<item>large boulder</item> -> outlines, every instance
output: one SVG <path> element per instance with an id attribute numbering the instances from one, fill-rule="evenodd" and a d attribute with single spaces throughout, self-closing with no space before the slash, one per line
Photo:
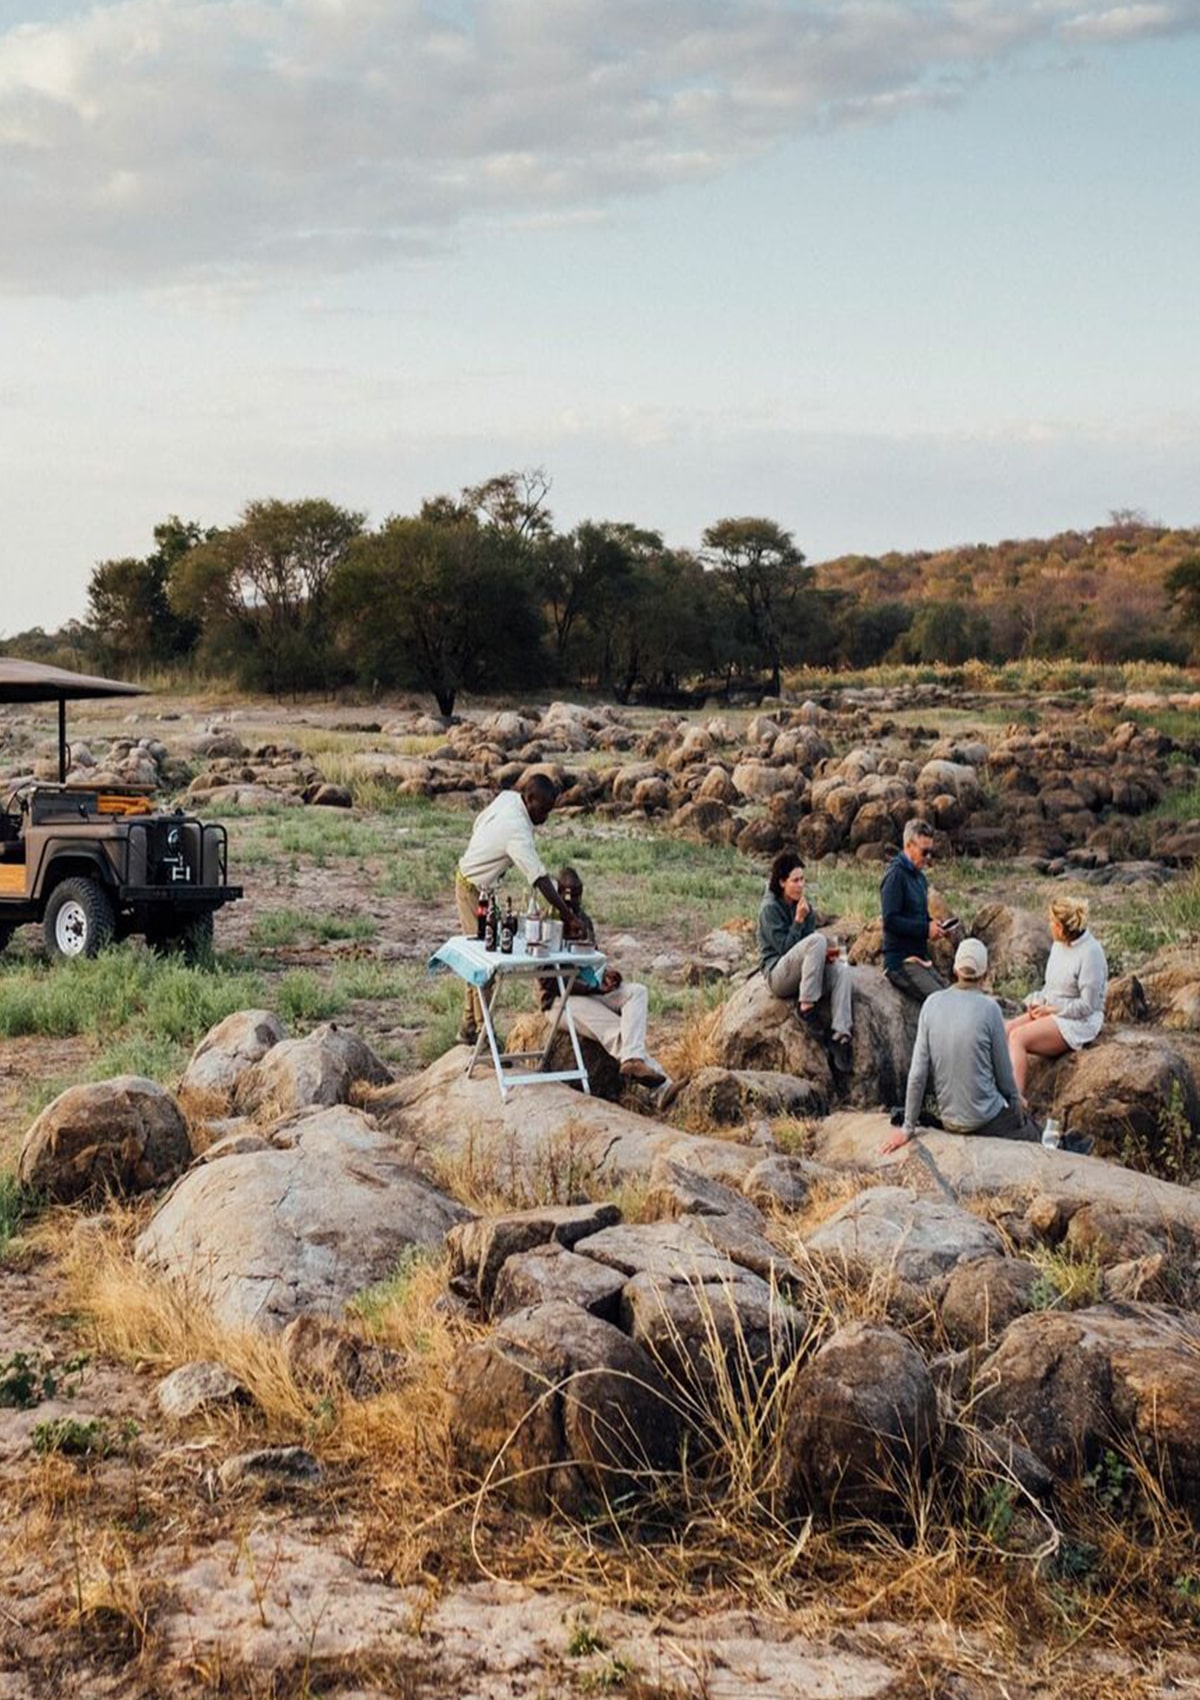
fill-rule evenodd
<path id="1" fill-rule="evenodd" d="M 969 812 L 978 807 L 984 798 L 978 772 L 973 765 L 942 760 L 931 760 L 926 762 L 917 776 L 916 787 L 918 799 L 931 799 L 943 794 L 951 795 Z"/>
<path id="2" fill-rule="evenodd" d="M 449 1373 L 450 1430 L 457 1462 L 475 1480 L 502 1491 L 516 1504 L 537 1514 L 556 1510 L 578 1518 L 637 1491 L 652 1488 L 659 1473 L 675 1466 L 681 1433 L 675 1405 L 663 1376 L 646 1352 L 616 1327 L 569 1303 L 548 1303 L 509 1315 L 490 1336 L 456 1355 Z"/>
<path id="3" fill-rule="evenodd" d="M 782 1298 L 773 1284 L 743 1269 L 734 1280 L 704 1283 L 666 1280 L 648 1273 L 635 1275 L 625 1284 L 621 1299 L 621 1324 L 630 1337 L 643 1347 L 663 1374 L 690 1426 L 727 1432 L 728 1423 L 752 1398 L 766 1375 L 779 1372 L 794 1359 L 807 1332 L 807 1318 Z"/>
<path id="4" fill-rule="evenodd" d="M 1025 990 L 1032 991 L 1041 985 L 1051 944 L 1049 925 L 1044 915 L 998 903 L 985 904 L 975 913 L 970 926 L 971 934 L 984 942 L 988 950 L 991 981 L 1019 982 Z"/>
<path id="5" fill-rule="evenodd" d="M 488 1312 L 495 1321 L 529 1307 L 551 1302 L 570 1303 L 615 1325 L 619 1320 L 621 1295 L 626 1284 L 624 1275 L 553 1242 L 508 1256 L 497 1275 Z"/>
<path id="6" fill-rule="evenodd" d="M 1173 945 L 1161 951 L 1133 972 L 1110 981 L 1106 1003 L 1106 1019 L 1114 1023 L 1150 1022 L 1174 1030 L 1200 1031 L 1200 952 L 1192 945 Z"/>
<path id="7" fill-rule="evenodd" d="M 249 1009 L 234 1012 L 211 1029 L 194 1049 L 180 1084 L 181 1093 L 219 1099 L 226 1108 L 230 1105 L 238 1081 L 246 1070 L 261 1060 L 269 1050 L 287 1037 L 285 1026 L 270 1010 Z"/>
<path id="8" fill-rule="evenodd" d="M 236 1107 L 244 1113 L 286 1115 L 310 1106 L 329 1106 L 347 1102 L 355 1085 L 381 1086 L 391 1081 L 391 1072 L 355 1032 L 327 1022 L 300 1039 L 282 1041 L 269 1048 L 260 1061 L 239 1077 L 235 1092 Z"/>
<path id="9" fill-rule="evenodd" d="M 725 1005 L 712 1037 L 716 1061 L 728 1070 L 785 1073 L 806 1081 L 815 1092 L 829 1098 L 842 1091 L 851 1103 L 866 1105 L 892 1104 L 902 1098 L 919 1012 L 915 1003 L 899 994 L 878 970 L 868 967 L 852 968 L 853 1010 L 853 1072 L 837 1085 L 823 1042 L 795 1019 L 794 1003 L 774 996 L 761 973 L 753 975 Z M 827 997 L 819 1007 L 828 1010 Z"/>
<path id="10" fill-rule="evenodd" d="M 548 1179 L 569 1191 L 573 1178 L 586 1174 L 613 1186 L 625 1178 L 647 1177 L 657 1155 L 664 1153 L 738 1187 L 763 1154 L 758 1148 L 732 1140 L 689 1135 L 676 1128 L 553 1082 L 514 1090 L 501 1101 L 493 1071 L 465 1075 L 466 1050 L 457 1046 L 426 1070 L 370 1096 L 370 1108 L 383 1126 L 440 1160 L 466 1163 L 480 1185 L 502 1184 L 507 1192 L 532 1204 L 544 1196 Z"/>
<path id="11" fill-rule="evenodd" d="M 669 820 L 668 829 L 673 836 L 696 842 L 728 846 L 734 842 L 742 824 L 724 803 L 712 798 L 705 798 L 684 804 Z"/>
<path id="12" fill-rule="evenodd" d="M 678 1111 L 686 1119 L 714 1126 L 738 1126 L 757 1116 L 791 1115 L 799 1117 L 822 1116 L 828 1107 L 825 1093 L 811 1081 L 778 1071 L 705 1067 L 688 1079 L 677 1100 Z"/>
<path id="13" fill-rule="evenodd" d="M 941 1295 L 940 1312 L 943 1327 L 952 1345 L 961 1348 L 983 1345 L 996 1340 L 1016 1317 L 1036 1308 L 1044 1279 L 1035 1265 L 1020 1259 L 992 1253 L 960 1262 L 949 1275 Z"/>
<path id="14" fill-rule="evenodd" d="M 951 1271 L 959 1262 L 988 1255 L 1001 1256 L 1005 1248 L 1000 1233 L 980 1218 L 946 1200 L 929 1198 L 902 1187 L 876 1187 L 857 1194 L 806 1237 L 809 1254 L 873 1274 L 892 1275 L 912 1285 L 926 1284 Z"/>
<path id="15" fill-rule="evenodd" d="M 411 1250 L 439 1253 L 447 1231 L 470 1214 L 404 1161 L 403 1153 L 360 1112 L 341 1106 L 303 1117 L 275 1135 L 291 1140 L 286 1148 L 227 1157 L 191 1170 L 171 1191 L 136 1244 L 139 1259 L 189 1288 L 226 1325 L 275 1332 L 304 1311 L 336 1317 L 355 1293 L 388 1277 Z"/>
<path id="16" fill-rule="evenodd" d="M 1172 1183 L 1094 1156 L 1082 1156 L 1032 1143 L 923 1131 L 917 1139 L 885 1157 L 879 1148 L 893 1133 L 885 1114 L 843 1111 L 828 1116 L 816 1130 L 813 1155 L 820 1163 L 839 1170 L 877 1170 L 884 1177 L 952 1199 L 991 1194 L 1046 1195 L 1054 1200 L 1060 1225 L 1051 1238 L 1060 1240 L 1071 1211 L 1089 1200 L 1160 1221 L 1164 1232 L 1176 1233 L 1200 1227 L 1200 1190 Z"/>
<path id="17" fill-rule="evenodd" d="M 1031 1070 L 1030 1097 L 1037 1106 L 1051 1101 L 1063 1124 L 1094 1135 L 1097 1152 L 1159 1173 L 1173 1171 L 1168 1159 L 1173 1139 L 1191 1146 L 1200 1134 L 1200 1098 L 1195 1074 L 1200 1062 L 1200 1043 L 1188 1033 L 1167 1034 L 1155 1029 L 1104 1030 L 1096 1043 L 1065 1057 L 1053 1067 Z"/>
<path id="18" fill-rule="evenodd" d="M 1114 1448 L 1141 1457 L 1160 1480 L 1168 1498 L 1200 1521 L 1200 1377 L 1196 1369 L 1200 1340 L 1200 1321 L 1193 1315 L 1154 1305 L 1107 1304 L 1069 1313 L 1041 1312 L 1017 1318 L 977 1373 L 973 1393 L 972 1420 L 1013 1433 L 1061 1478 L 1077 1477 Z"/>
<path id="19" fill-rule="evenodd" d="M 760 760 L 746 760 L 738 763 L 734 768 L 731 776 L 733 785 L 740 797 L 749 800 L 764 800 L 779 792 L 791 790 L 797 785 L 800 777 L 794 767 L 772 766 Z"/>
<path id="20" fill-rule="evenodd" d="M 21 1184 L 61 1204 L 103 1197 L 106 1193 L 130 1194 L 151 1190 L 170 1182 L 190 1161 L 193 1155 L 185 1119 L 173 1096 L 152 1080 L 128 1075 L 66 1089 L 43 1110 L 26 1133 L 17 1164 Z"/>
<path id="21" fill-rule="evenodd" d="M 936 1396 L 931 1376 L 919 1351 L 900 1334 L 879 1324 L 855 1322 L 838 1331 L 797 1375 L 785 1410 L 782 1449 L 782 1489 L 785 1502 L 794 1512 L 889 1521 L 913 1507 L 921 1479 L 927 1469 L 937 1429 Z"/>

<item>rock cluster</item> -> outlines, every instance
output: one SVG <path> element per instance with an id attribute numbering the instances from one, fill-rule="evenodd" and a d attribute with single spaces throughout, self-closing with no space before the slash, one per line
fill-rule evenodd
<path id="1" fill-rule="evenodd" d="M 870 690 L 831 693 L 826 702 L 774 707 L 739 727 L 719 713 L 700 722 L 675 714 L 638 733 L 626 710 L 560 702 L 445 721 L 415 712 L 365 727 L 379 744 L 354 756 L 359 775 L 385 780 L 403 795 L 456 795 L 474 806 L 534 767 L 560 782 L 563 808 L 657 820 L 678 835 L 764 857 L 793 842 L 809 857 L 839 853 L 876 861 L 892 853 L 906 819 L 917 812 L 929 818 L 947 845 L 971 854 L 1019 853 L 1055 871 L 1068 865 L 1098 873 L 1152 856 L 1160 864 L 1191 864 L 1200 850 L 1200 828 L 1149 814 L 1171 786 L 1194 783 L 1193 753 L 1133 719 L 1113 723 L 1122 703 L 1098 704 L 1090 718 L 1052 719 L 1038 730 L 1018 724 L 999 731 L 982 717 L 980 731 L 952 739 L 891 719 L 901 707 L 938 704 L 942 693 L 916 689 L 900 700 Z M 288 805 L 351 806 L 351 789 L 332 782 L 298 745 L 281 742 L 248 745 L 232 725 L 221 723 L 193 737 L 176 757 L 157 738 L 119 739 L 98 757 L 83 743 L 73 749 L 72 783 L 130 782 L 185 792 L 188 805 L 210 809 Z M 39 774 L 52 777 L 49 754 L 38 761 Z"/>
<path id="2" fill-rule="evenodd" d="M 650 1224 L 596 1226 L 596 1209 L 528 1211 L 476 1221 L 450 1234 L 453 1283 L 493 1319 L 493 1331 L 457 1358 L 450 1376 L 451 1426 L 460 1465 L 528 1510 L 589 1516 L 623 1495 L 656 1486 L 686 1441 L 694 1470 L 717 1461 L 753 1408 L 772 1411 L 779 1426 L 779 1497 L 788 1515 L 891 1522 L 913 1515 L 928 1473 L 967 1469 L 1002 1482 L 1023 1481 L 1042 1500 L 1093 1468 L 1113 1449 L 1155 1461 L 1166 1498 L 1200 1521 L 1200 1385 L 1193 1371 L 1200 1324 L 1192 1308 L 1103 1297 L 1069 1311 L 1045 1308 L 1052 1285 L 1032 1261 L 1008 1253 L 998 1229 L 957 1204 L 897 1186 L 868 1188 L 802 1238 L 800 1263 L 771 1248 L 769 1269 L 759 1262 L 768 1225 L 744 1194 L 658 1159 L 650 1199 L 678 1213 Z M 1062 1218 L 1081 1223 L 1077 1238 L 1096 1230 L 1070 1197 L 1055 1211 L 1043 1192 L 1022 1220 L 1030 1246 L 1062 1243 Z M 1178 1252 L 1197 1294 L 1196 1240 L 1188 1212 L 1200 1225 L 1200 1208 L 1176 1189 Z M 848 1292 L 871 1292 L 887 1314 L 870 1321 L 836 1321 L 838 1284 Z M 1039 1151 L 1048 1189 L 1068 1159 Z M 1118 1234 L 1102 1254 L 1111 1270 L 1131 1243 Z"/>

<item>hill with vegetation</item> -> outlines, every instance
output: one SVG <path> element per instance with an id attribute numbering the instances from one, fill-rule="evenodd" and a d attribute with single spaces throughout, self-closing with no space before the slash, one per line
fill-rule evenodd
<path id="1" fill-rule="evenodd" d="M 848 555 L 817 565 L 814 578 L 821 593 L 838 603 L 837 624 L 846 637 L 842 658 L 851 665 L 867 665 L 884 660 L 961 662 L 973 658 L 998 660 L 1065 657 L 1100 662 L 1146 659 L 1177 663 L 1186 662 L 1195 648 L 1194 583 L 1200 576 L 1200 529 L 1171 529 L 1117 513 L 1107 525 L 1088 531 L 1067 531 L 1046 539 L 1024 539 L 880 556 Z"/>

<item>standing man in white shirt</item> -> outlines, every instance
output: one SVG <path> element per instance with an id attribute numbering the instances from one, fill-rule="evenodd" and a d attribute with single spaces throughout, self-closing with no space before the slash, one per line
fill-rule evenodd
<path id="1" fill-rule="evenodd" d="M 564 902 L 538 854 L 533 830 L 544 823 L 556 803 L 559 787 L 544 773 L 535 773 L 522 780 L 518 788 L 502 791 L 476 818 L 467 847 L 459 860 L 455 880 L 455 898 L 463 934 L 475 937 L 477 906 L 480 890 L 490 891 L 514 864 L 527 881 L 560 916 L 570 937 L 575 917 Z M 458 1034 L 459 1043 L 475 1044 L 482 1018 L 479 994 L 474 987 L 466 986 L 463 1021 Z"/>

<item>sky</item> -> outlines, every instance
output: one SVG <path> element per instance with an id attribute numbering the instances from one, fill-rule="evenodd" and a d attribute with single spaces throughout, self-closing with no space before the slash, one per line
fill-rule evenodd
<path id="1" fill-rule="evenodd" d="M 556 524 L 627 519 L 691 548 L 717 518 L 753 513 L 783 524 L 810 560 L 1088 529 L 1127 506 L 1171 526 L 1200 524 L 1200 0 L 1090 5 L 1087 0 L 149 0 L 0 0 L 0 637 L 86 616 L 88 579 L 98 561 L 151 552 L 154 525 L 169 516 L 228 526 L 251 499 L 322 496 L 365 513 L 371 525 L 506 469 L 545 468 Z"/>

